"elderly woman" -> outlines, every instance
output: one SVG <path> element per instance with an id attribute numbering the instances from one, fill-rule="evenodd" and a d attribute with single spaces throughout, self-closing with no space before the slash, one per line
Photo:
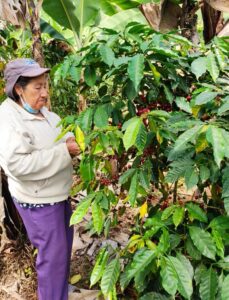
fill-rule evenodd
<path id="1" fill-rule="evenodd" d="M 8 176 L 9 189 L 17 209 L 22 218 L 31 242 L 38 250 L 36 265 L 38 280 L 38 294 L 39 300 L 68 300 L 68 281 L 73 232 L 69 224 L 71 209 L 68 197 L 72 179 L 72 165 L 71 156 L 79 154 L 79 148 L 74 139 L 69 134 L 57 142 L 54 141 L 61 131 L 57 125 L 60 119 L 55 113 L 49 112 L 45 106 L 48 95 L 46 83 L 46 77 L 49 69 L 40 67 L 34 60 L 21 58 L 10 62 L 6 65 L 4 75 L 6 82 L 6 93 L 9 97 L 0 105 L 0 165 Z"/>

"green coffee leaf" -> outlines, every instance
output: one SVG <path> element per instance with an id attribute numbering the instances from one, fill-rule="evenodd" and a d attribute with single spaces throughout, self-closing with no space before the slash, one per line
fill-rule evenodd
<path id="1" fill-rule="evenodd" d="M 92 213 L 93 225 L 97 233 L 99 234 L 101 233 L 103 228 L 104 218 L 103 212 L 100 206 L 97 202 L 96 199 L 92 204 Z"/>
<path id="2" fill-rule="evenodd" d="M 196 267 L 194 277 L 196 284 L 197 285 L 199 285 L 201 281 L 202 276 L 207 270 L 206 266 L 205 265 L 201 263 L 202 264 L 200 264 Z"/>
<path id="3" fill-rule="evenodd" d="M 182 110 L 186 112 L 191 114 L 192 112 L 192 110 L 189 103 L 186 99 L 187 98 L 181 97 L 176 97 L 175 101 L 177 106 Z"/>
<path id="4" fill-rule="evenodd" d="M 161 220 L 165 220 L 169 218 L 173 213 L 176 207 L 175 205 L 172 205 L 168 207 L 163 211 L 161 218 Z"/>
<path id="5" fill-rule="evenodd" d="M 224 279 L 222 286 L 221 295 L 221 300 L 228 300 L 229 298 L 229 275 L 227 275 Z"/>
<path id="6" fill-rule="evenodd" d="M 217 230 L 212 230 L 212 234 L 213 240 L 215 243 L 217 250 L 218 257 L 219 256 L 222 258 L 224 258 L 224 245 L 222 237 L 220 234 Z"/>
<path id="7" fill-rule="evenodd" d="M 79 119 L 78 119 L 80 124 L 80 128 L 84 131 L 86 131 L 90 130 L 92 125 L 93 111 L 91 108 L 89 108 L 87 109 L 80 114 Z"/>
<path id="8" fill-rule="evenodd" d="M 174 268 L 169 259 L 165 258 L 164 258 L 162 263 L 161 268 L 160 274 L 162 279 L 162 285 L 164 289 L 165 289 L 167 293 L 173 296 L 176 294 L 178 284 L 178 280 L 176 272 Z"/>
<path id="9" fill-rule="evenodd" d="M 80 165 L 80 174 L 82 179 L 86 182 L 87 182 L 91 181 L 94 177 L 94 165 L 95 161 L 91 158 L 93 157 L 85 157 L 81 160 Z"/>
<path id="10" fill-rule="evenodd" d="M 190 228 L 189 226 L 189 232 L 192 240 L 197 249 L 205 256 L 213 260 L 215 260 L 216 251 L 216 247 L 210 234 L 206 231 L 200 228 L 195 226 L 191 226 Z"/>
<path id="11" fill-rule="evenodd" d="M 141 123 L 138 134 L 137 135 L 135 143 L 137 148 L 139 151 L 143 151 L 144 150 L 147 138 L 147 131 L 144 125 L 142 124 Z"/>
<path id="12" fill-rule="evenodd" d="M 228 216 L 229 214 L 229 197 L 227 197 L 223 199 L 224 203 L 224 207 L 227 213 Z"/>
<path id="13" fill-rule="evenodd" d="M 180 149 L 185 146 L 185 145 L 196 137 L 202 126 L 203 125 L 197 125 L 190 129 L 189 129 L 179 136 L 175 143 L 174 147 L 174 151 L 179 151 L 179 149 Z"/>
<path id="14" fill-rule="evenodd" d="M 206 222 L 207 223 L 208 221 L 207 216 L 203 209 L 200 208 L 199 205 L 198 205 L 194 203 L 190 202 L 185 205 L 186 209 L 187 208 L 189 215 L 190 218 L 191 216 L 191 219 L 196 219 L 202 222 Z"/>
<path id="15" fill-rule="evenodd" d="M 76 84 L 80 81 L 81 77 L 82 68 L 80 67 L 71 66 L 70 70 L 69 68 L 69 73 L 71 77 L 74 81 Z"/>
<path id="16" fill-rule="evenodd" d="M 123 137 L 123 141 L 125 149 L 127 150 L 132 146 L 134 145 L 141 126 L 142 122 L 140 118 L 135 117 L 131 120 L 133 120 L 129 126 L 127 128 L 125 133 Z"/>
<path id="17" fill-rule="evenodd" d="M 95 193 L 89 195 L 82 200 L 81 201 L 78 205 L 76 209 L 73 213 L 70 220 L 70 225 L 76 224 L 82 221 L 83 218 L 86 214 L 90 206 L 91 202 L 95 196 Z"/>
<path id="18" fill-rule="evenodd" d="M 173 214 L 173 222 L 176 228 L 177 228 L 177 226 L 183 221 L 184 215 L 184 211 L 185 213 L 184 207 L 178 206 L 180 207 L 176 207 Z"/>
<path id="19" fill-rule="evenodd" d="M 207 57 L 207 69 L 209 72 L 214 82 L 216 82 L 217 78 L 219 77 L 220 71 L 217 64 L 214 53 L 210 51 Z"/>
<path id="20" fill-rule="evenodd" d="M 224 215 L 216 217 L 210 222 L 209 227 L 218 231 L 223 234 L 223 233 L 225 230 L 229 230 L 229 217 L 227 216 L 222 216 Z"/>
<path id="21" fill-rule="evenodd" d="M 188 237 L 185 243 L 185 247 L 187 252 L 190 256 L 191 257 L 195 260 L 200 260 L 201 258 L 201 254 L 197 248 L 195 246 L 192 241 L 190 237 Z"/>
<path id="22" fill-rule="evenodd" d="M 120 176 L 119 180 L 119 184 L 123 185 L 125 183 L 133 176 L 136 171 L 137 170 L 132 168 L 126 171 Z"/>
<path id="23" fill-rule="evenodd" d="M 110 68 L 113 64 L 115 59 L 115 57 L 114 53 L 111 48 L 105 45 L 102 45 L 99 50 L 101 55 L 102 61 L 108 65 Z"/>
<path id="24" fill-rule="evenodd" d="M 190 299 L 191 296 L 193 292 L 192 282 L 192 278 L 186 265 L 177 258 L 176 257 L 168 256 L 173 268 L 176 272 L 178 281 L 178 290 L 182 296 L 186 299 Z"/>
<path id="25" fill-rule="evenodd" d="M 138 250 L 135 254 L 132 261 L 129 263 L 125 269 L 123 274 L 121 275 L 120 282 L 122 290 L 128 285 L 132 278 L 136 276 L 139 272 L 147 267 L 157 255 L 157 254 L 156 250 L 150 250 L 146 248 L 141 248 L 143 249 Z"/>
<path id="26" fill-rule="evenodd" d="M 208 269 L 208 270 L 202 273 L 201 277 L 199 290 L 200 294 L 201 300 L 214 300 L 217 290 L 217 275 L 215 271 L 211 268 Z"/>
<path id="27" fill-rule="evenodd" d="M 193 74 L 194 73 L 197 79 L 198 80 L 200 76 L 202 76 L 207 70 L 207 58 L 205 57 L 200 57 L 196 59 L 192 62 L 191 66 L 191 70 Z"/>
<path id="28" fill-rule="evenodd" d="M 209 143 L 212 145 L 213 149 L 214 158 L 216 163 L 217 163 L 218 167 L 220 167 L 220 164 L 225 154 L 225 143 L 221 128 L 220 128 L 213 126 L 209 126 L 209 127 L 207 130 L 206 136 Z"/>
<path id="29" fill-rule="evenodd" d="M 84 77 L 85 81 L 88 86 L 93 87 L 95 85 L 96 81 L 96 72 L 94 67 L 92 66 L 87 66 L 85 69 L 84 73 Z"/>
<path id="30" fill-rule="evenodd" d="M 210 172 L 209 168 L 205 167 L 207 166 L 201 165 L 200 168 L 200 178 L 202 182 L 205 182 L 210 176 Z"/>
<path id="31" fill-rule="evenodd" d="M 217 92 L 209 92 L 205 91 L 201 93 L 195 98 L 195 105 L 202 105 L 207 103 L 213 100 L 218 94 Z"/>
<path id="32" fill-rule="evenodd" d="M 138 55 L 133 56 L 128 63 L 128 74 L 130 78 L 134 84 L 135 90 L 138 91 L 140 83 L 143 77 L 144 67 L 144 55 L 140 54 L 136 54 Z"/>
<path id="33" fill-rule="evenodd" d="M 169 241 L 169 234 L 168 230 L 167 230 L 164 228 L 162 228 L 162 235 L 160 237 L 159 241 L 158 246 L 157 248 L 160 253 L 164 253 L 168 250 L 170 246 Z"/>
<path id="34" fill-rule="evenodd" d="M 108 124 L 108 115 L 106 110 L 104 106 L 100 105 L 96 110 L 94 116 L 94 122 L 97 127 L 100 128 L 106 127 Z"/>
<path id="35" fill-rule="evenodd" d="M 185 182 L 187 189 L 188 190 L 192 188 L 196 185 L 197 185 L 199 178 L 197 171 L 194 167 L 190 167 L 189 169 L 188 167 L 185 173 Z"/>
<path id="36" fill-rule="evenodd" d="M 101 288 L 102 292 L 104 295 L 108 295 L 113 289 L 114 288 L 120 274 L 121 266 L 120 268 L 120 263 L 118 258 L 117 258 L 113 260 L 112 260 L 106 268 L 104 273 L 102 277 L 101 284 Z"/>
<path id="37" fill-rule="evenodd" d="M 217 61 L 219 65 L 220 69 L 221 70 L 223 71 L 227 65 L 227 63 L 226 58 L 224 54 L 219 48 L 215 48 L 214 51 L 215 49 L 215 53 Z"/>
<path id="38" fill-rule="evenodd" d="M 128 196 L 128 200 L 133 208 L 134 205 L 137 197 L 138 189 L 138 173 L 135 173 L 133 177 L 132 178 L 129 191 Z"/>
<path id="39" fill-rule="evenodd" d="M 105 269 L 109 255 L 108 250 L 107 252 L 105 248 L 103 248 L 99 253 L 96 258 L 96 262 L 91 274 L 90 279 L 90 287 L 91 287 L 97 283 L 101 278 Z"/>

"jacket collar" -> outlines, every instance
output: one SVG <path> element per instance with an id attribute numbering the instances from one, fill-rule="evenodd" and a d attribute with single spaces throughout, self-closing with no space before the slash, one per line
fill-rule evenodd
<path id="1" fill-rule="evenodd" d="M 41 117 L 31 114 L 24 109 L 13 100 L 9 98 L 8 97 L 5 101 L 10 107 L 18 112 L 21 116 L 23 120 L 41 120 Z M 46 107 L 42 107 L 40 111 L 45 116 L 43 117 L 48 118 L 47 113 L 47 109 Z"/>

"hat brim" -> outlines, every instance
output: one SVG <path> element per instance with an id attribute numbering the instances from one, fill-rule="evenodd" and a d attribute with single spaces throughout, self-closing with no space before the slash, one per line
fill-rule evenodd
<path id="1" fill-rule="evenodd" d="M 36 77 L 41 75 L 50 71 L 50 69 L 48 68 L 36 68 L 38 67 L 34 68 L 32 71 L 32 69 L 26 72 L 21 73 L 20 76 L 21 78 L 21 76 L 28 77 Z"/>

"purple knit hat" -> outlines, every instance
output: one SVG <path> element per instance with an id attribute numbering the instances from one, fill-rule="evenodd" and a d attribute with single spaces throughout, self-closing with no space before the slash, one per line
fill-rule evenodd
<path id="1" fill-rule="evenodd" d="M 39 64 L 35 61 L 31 59 L 24 58 L 20 58 L 9 62 L 6 66 L 4 73 L 4 77 L 6 81 L 5 93 L 6 93 L 9 98 L 15 99 L 13 92 L 13 89 L 16 83 L 20 76 L 29 77 L 36 77 L 41 75 L 47 72 L 49 72 L 50 68 L 41 68 Z"/>

